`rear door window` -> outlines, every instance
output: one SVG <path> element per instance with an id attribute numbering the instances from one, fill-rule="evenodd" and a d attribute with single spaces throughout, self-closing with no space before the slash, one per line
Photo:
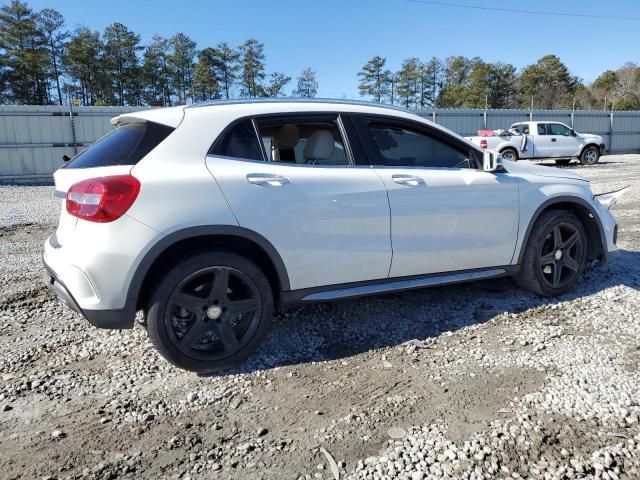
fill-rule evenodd
<path id="1" fill-rule="evenodd" d="M 175 128 L 152 122 L 141 122 L 125 125 L 117 128 L 81 152 L 68 163 L 64 168 L 89 168 L 120 165 L 135 165 L 166 138 L 169 134 L 173 132 Z"/>
<path id="2" fill-rule="evenodd" d="M 209 153 L 211 154 L 241 159 L 256 160 L 264 160 L 262 152 L 255 128 L 251 120 L 247 119 L 241 121 L 229 129 L 220 140 L 215 143 Z"/>
<path id="3" fill-rule="evenodd" d="M 547 131 L 546 124 L 541 124 L 540 122 L 537 126 L 537 131 L 538 135 L 547 135 Z"/>
<path id="4" fill-rule="evenodd" d="M 569 128 L 562 124 L 556 123 L 550 123 L 552 124 L 548 124 L 548 130 L 550 135 L 569 136 L 570 136 L 570 132 L 571 132 Z"/>
<path id="5" fill-rule="evenodd" d="M 262 117 L 257 120 L 258 129 L 269 161 L 276 162 L 312 166 L 316 165 L 337 166 L 345 166 L 350 164 L 340 130 L 338 116 L 312 115 L 304 115 L 292 117 Z"/>

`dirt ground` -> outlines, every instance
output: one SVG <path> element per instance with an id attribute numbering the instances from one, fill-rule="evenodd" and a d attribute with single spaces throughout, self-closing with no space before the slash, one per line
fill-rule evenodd
<path id="1" fill-rule="evenodd" d="M 640 478 L 640 155 L 604 156 L 596 167 L 567 166 L 590 180 L 595 194 L 631 184 L 633 188 L 614 209 L 619 225 L 620 254 L 605 266 L 590 265 L 577 289 L 560 299 L 546 299 L 524 292 L 505 279 L 308 306 L 279 314 L 267 343 L 241 368 L 211 376 L 199 376 L 172 368 L 155 353 L 142 326 L 123 332 L 98 330 L 60 304 L 43 286 L 40 247 L 55 227 L 60 206 L 51 187 L 0 187 L 0 478 L 236 478 L 240 479 L 355 478 Z"/>

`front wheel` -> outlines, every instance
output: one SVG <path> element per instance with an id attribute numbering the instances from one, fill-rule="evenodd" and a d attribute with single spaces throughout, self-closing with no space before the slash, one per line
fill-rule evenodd
<path id="1" fill-rule="evenodd" d="M 268 280 L 260 268 L 246 258 L 232 253 L 222 252 L 210 253 L 204 252 L 182 258 L 161 278 L 154 288 L 146 310 L 147 329 L 150 340 L 162 356 L 174 365 L 184 369 L 199 372 L 211 372 L 232 367 L 243 361 L 252 353 L 269 330 L 273 311 L 273 294 Z"/>
<path id="2" fill-rule="evenodd" d="M 542 213 L 532 229 L 524 254 L 520 272 L 515 277 L 516 283 L 523 288 L 543 296 L 554 296 L 563 294 L 570 290 L 580 277 L 586 261 L 587 249 L 587 238 L 585 230 L 580 220 L 572 213 L 560 210 L 550 210 Z"/>
<path id="3" fill-rule="evenodd" d="M 593 165 L 599 161 L 600 155 L 599 147 L 591 146 L 585 149 L 582 153 L 580 157 L 580 162 L 584 165 Z"/>

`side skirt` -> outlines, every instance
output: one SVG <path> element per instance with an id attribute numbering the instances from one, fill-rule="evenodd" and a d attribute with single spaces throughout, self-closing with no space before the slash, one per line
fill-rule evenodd
<path id="1" fill-rule="evenodd" d="M 419 276 L 401 277 L 374 281 L 316 287 L 282 292 L 280 305 L 285 308 L 301 303 L 330 301 L 353 297 L 365 296 L 421 288 L 460 283 L 483 279 L 496 278 L 515 275 L 520 269 L 520 265 L 510 265 L 499 267 L 433 274 Z"/>

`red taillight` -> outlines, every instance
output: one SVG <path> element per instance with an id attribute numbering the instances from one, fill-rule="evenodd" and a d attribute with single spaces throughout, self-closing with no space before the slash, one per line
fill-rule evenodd
<path id="1" fill-rule="evenodd" d="M 121 217 L 131 206 L 135 200 L 140 190 L 140 182 L 134 177 L 130 175 L 118 175 L 84 180 L 73 185 L 69 189 L 66 196 L 66 208 L 68 213 L 82 219 L 94 222 L 104 223 L 113 221 Z"/>
<path id="2" fill-rule="evenodd" d="M 485 139 L 481 139 L 480 142 L 480 147 L 484 149 L 486 149 L 488 145 L 487 140 Z"/>

